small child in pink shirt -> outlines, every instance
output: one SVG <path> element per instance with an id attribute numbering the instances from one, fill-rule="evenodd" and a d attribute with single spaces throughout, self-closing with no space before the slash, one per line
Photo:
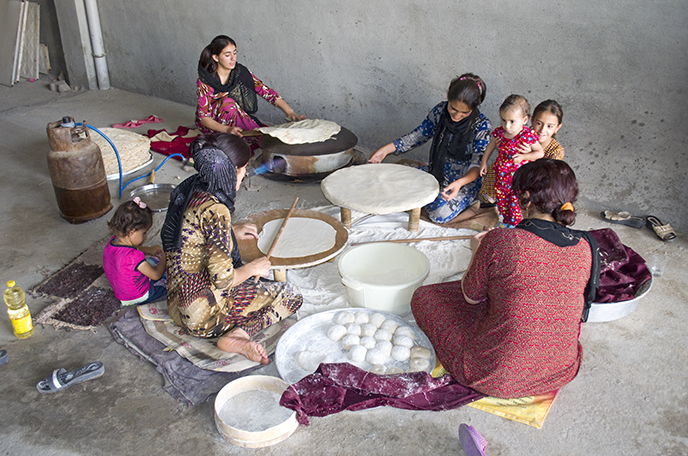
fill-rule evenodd
<path id="1" fill-rule="evenodd" d="M 151 280 L 158 281 L 164 276 L 166 264 L 165 255 L 160 245 L 149 247 L 142 246 L 147 231 L 152 225 L 152 211 L 137 197 L 132 201 L 128 201 L 119 206 L 112 218 L 108 224 L 114 235 L 107 244 L 103 253 L 103 265 L 105 273 L 117 298 L 125 305 L 142 304 L 166 299 L 166 285 L 151 284 Z M 157 260 L 157 264 L 153 265 L 147 261 L 146 254 Z"/>

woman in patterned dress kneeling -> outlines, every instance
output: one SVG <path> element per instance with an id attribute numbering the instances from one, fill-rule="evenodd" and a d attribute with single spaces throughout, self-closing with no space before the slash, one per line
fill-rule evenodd
<path id="1" fill-rule="evenodd" d="M 582 348 L 578 340 L 581 322 L 587 318 L 586 309 L 594 298 L 599 279 L 599 264 L 597 244 L 589 233 L 568 228 L 575 220 L 574 202 L 578 193 L 578 186 L 573 171 L 564 161 L 542 159 L 524 165 L 514 175 L 513 184 L 524 218 L 514 229 L 496 229 L 476 235 L 471 244 L 473 255 L 466 273 L 461 281 L 436 284 L 419 288 L 412 298 L 412 310 L 418 324 L 431 340 L 439 360 L 458 382 L 487 395 L 500 398 L 514 398 L 551 392 L 570 382 L 577 375 L 582 359 Z"/>
<path id="2" fill-rule="evenodd" d="M 236 193 L 245 174 L 250 152 L 248 144 L 237 136 L 223 133 L 198 136 L 190 146 L 197 174 L 188 178 L 172 192 L 169 208 L 161 235 L 167 259 L 168 289 L 168 308 L 171 319 L 197 337 L 211 338 L 218 337 L 217 347 L 228 352 L 239 353 L 254 361 L 269 364 L 269 359 L 264 347 L 250 339 L 257 332 L 293 314 L 302 304 L 302 296 L 296 288 L 286 283 L 261 280 L 257 282 L 248 279 L 255 276 L 266 276 L 270 269 L 270 261 L 264 256 L 243 265 L 237 245 L 237 239 L 258 238 L 257 227 L 251 224 L 232 226 L 231 221 Z"/>

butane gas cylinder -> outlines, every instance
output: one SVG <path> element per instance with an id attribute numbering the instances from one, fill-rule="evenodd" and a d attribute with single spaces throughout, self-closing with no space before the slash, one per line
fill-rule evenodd
<path id="1" fill-rule="evenodd" d="M 61 216 L 71 223 L 78 224 L 100 217 L 109 211 L 112 207 L 101 151 L 96 143 L 92 141 L 85 121 L 80 125 L 75 125 L 73 117 L 65 117 L 60 121 L 47 124 L 47 133 L 51 150 L 49 151 L 47 159 L 53 186 Z"/>

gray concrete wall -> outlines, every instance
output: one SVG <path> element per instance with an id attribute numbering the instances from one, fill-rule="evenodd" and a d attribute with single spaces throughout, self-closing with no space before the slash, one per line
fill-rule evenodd
<path id="1" fill-rule="evenodd" d="M 197 58 L 201 50 L 216 34 L 228 34 L 238 42 L 239 60 L 282 95 L 299 113 L 335 121 L 357 133 L 361 150 L 370 152 L 418 125 L 433 105 L 444 98 L 450 79 L 467 70 L 483 76 L 489 89 L 483 110 L 494 122 L 498 120 L 498 106 L 510 93 L 521 93 L 534 104 L 554 97 L 564 106 L 565 118 L 559 137 L 580 180 L 582 202 L 596 209 L 625 209 L 637 214 L 653 213 L 686 233 L 688 225 L 686 122 L 688 59 L 688 7 L 684 0 L 580 2 L 573 0 L 553 2 L 517 1 L 494 2 L 442 0 L 428 1 L 393 0 L 330 2 L 294 0 L 288 2 L 207 0 L 203 2 L 110 0 L 99 4 L 112 86 L 194 105 Z M 257 114 L 266 122 L 282 122 L 281 112 L 264 103 Z M 427 158 L 427 148 L 412 153 L 410 158 Z"/>

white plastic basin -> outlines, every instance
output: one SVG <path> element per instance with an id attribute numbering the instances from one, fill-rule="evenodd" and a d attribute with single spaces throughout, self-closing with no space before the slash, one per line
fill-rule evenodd
<path id="1" fill-rule="evenodd" d="M 423 253 L 412 247 L 400 244 L 380 242 L 361 245 L 350 249 L 341 256 L 338 263 L 339 273 L 346 288 L 350 304 L 355 307 L 364 307 L 402 315 L 409 312 L 412 294 L 423 282 L 430 273 L 430 264 L 428 258 Z"/>

